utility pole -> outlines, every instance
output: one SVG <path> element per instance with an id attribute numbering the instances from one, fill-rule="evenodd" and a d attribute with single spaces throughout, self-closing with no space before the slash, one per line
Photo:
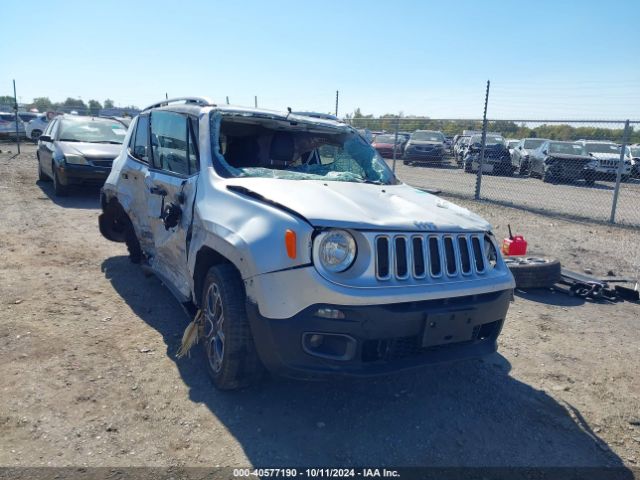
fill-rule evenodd
<path id="1" fill-rule="evenodd" d="M 336 90 L 335 108 L 335 115 L 337 118 L 338 114 L 339 98 L 339 92 L 340 91 Z"/>
<path id="2" fill-rule="evenodd" d="M 257 96 L 258 95 L 254 96 L 254 106 L 257 110 L 258 107 L 258 103 Z"/>
<path id="3" fill-rule="evenodd" d="M 226 96 L 226 104 L 229 105 L 229 96 Z"/>

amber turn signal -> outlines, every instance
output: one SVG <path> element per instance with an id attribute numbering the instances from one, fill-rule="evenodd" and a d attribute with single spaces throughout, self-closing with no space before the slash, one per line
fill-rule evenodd
<path id="1" fill-rule="evenodd" d="M 285 244 L 288 257 L 295 260 L 297 254 L 296 247 L 296 234 L 293 230 L 287 229 L 285 232 Z"/>

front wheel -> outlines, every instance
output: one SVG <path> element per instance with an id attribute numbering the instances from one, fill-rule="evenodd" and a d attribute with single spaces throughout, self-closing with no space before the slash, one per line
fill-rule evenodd
<path id="1" fill-rule="evenodd" d="M 39 157 L 38 155 L 37 157 L 37 163 L 38 181 L 45 182 L 51 181 L 50 180 L 50 178 L 43 172 Z"/>
<path id="2" fill-rule="evenodd" d="M 202 308 L 204 320 L 204 347 L 207 370 L 215 386 L 222 390 L 230 390 L 246 387 L 258 379 L 263 370 L 262 365 L 257 354 L 246 311 L 244 287 L 241 277 L 235 268 L 229 264 L 221 264 L 210 268 L 205 279 L 202 295 Z"/>
<path id="3" fill-rule="evenodd" d="M 68 196 L 68 186 L 62 184 L 60 181 L 57 169 L 55 163 L 52 163 L 53 180 L 54 192 L 56 196 Z"/>
<path id="4" fill-rule="evenodd" d="M 31 140 L 35 143 L 37 143 L 39 138 L 42 134 L 42 131 L 36 129 L 31 132 Z"/>

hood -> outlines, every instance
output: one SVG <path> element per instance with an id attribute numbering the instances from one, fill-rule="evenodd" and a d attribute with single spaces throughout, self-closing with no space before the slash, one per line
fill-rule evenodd
<path id="1" fill-rule="evenodd" d="M 616 153 L 612 152 L 613 153 L 592 153 L 590 154 L 592 158 L 598 159 L 615 160 L 619 160 L 620 158 L 620 153 Z"/>
<path id="2" fill-rule="evenodd" d="M 404 184 L 396 185 L 378 185 L 331 181 L 267 179 L 263 178 L 236 178 L 226 181 L 231 190 L 235 186 L 249 194 L 254 193 L 268 201 L 274 202 L 301 215 L 315 227 L 337 227 L 359 229 L 371 229 L 413 231 L 451 231 L 468 230 L 483 231 L 490 230 L 490 224 L 478 216 L 465 209 L 433 195 Z"/>
<path id="3" fill-rule="evenodd" d="M 375 148 L 392 148 L 395 146 L 391 143 L 381 142 L 375 142 L 371 145 Z"/>
<path id="4" fill-rule="evenodd" d="M 122 144 L 105 144 L 95 143 L 73 142 L 61 142 L 59 141 L 55 143 L 63 154 L 79 155 L 90 158 L 94 157 L 107 158 L 114 158 L 118 156 L 122 148 Z"/>
<path id="5" fill-rule="evenodd" d="M 408 142 L 412 145 L 416 145 L 420 146 L 424 145 L 424 146 L 428 145 L 433 146 L 443 145 L 443 142 L 435 141 L 431 141 L 413 140 L 413 139 Z"/>
<path id="6" fill-rule="evenodd" d="M 550 153 L 546 156 L 549 158 L 554 158 L 564 160 L 577 160 L 590 161 L 594 160 L 594 158 L 587 155 L 561 154 L 563 153 Z"/>

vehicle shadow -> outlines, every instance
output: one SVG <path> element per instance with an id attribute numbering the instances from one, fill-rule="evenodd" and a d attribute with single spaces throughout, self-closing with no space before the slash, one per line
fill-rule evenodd
<path id="1" fill-rule="evenodd" d="M 565 293 L 550 289 L 538 288 L 540 289 L 528 289 L 526 290 L 516 289 L 514 293 L 517 297 L 534 302 L 541 303 L 549 305 L 565 307 L 574 307 L 583 305 L 585 303 L 585 299 L 577 296 L 571 296 Z"/>
<path id="2" fill-rule="evenodd" d="M 107 258 L 102 265 L 104 275 L 139 318 L 161 334 L 166 345 L 166 355 L 174 362 L 189 390 L 189 399 L 196 404 L 203 403 L 237 440 L 254 466 L 298 465 L 331 466 L 559 466 L 623 467 L 623 463 L 592 430 L 575 408 L 560 403 L 550 396 L 510 376 L 511 364 L 498 353 L 484 359 L 437 366 L 382 378 L 357 380 L 333 380 L 329 382 L 301 382 L 270 378 L 250 389 L 236 392 L 219 392 L 212 387 L 202 363 L 202 350 L 199 344 L 191 353 L 191 358 L 176 359 L 175 353 L 188 320 L 179 306 L 155 277 L 145 278 L 141 271 L 124 256 Z"/>
<path id="3" fill-rule="evenodd" d="M 94 186 L 73 186 L 69 188 L 68 196 L 62 197 L 55 195 L 52 182 L 48 182 L 38 181 L 36 184 L 47 197 L 55 204 L 65 208 L 86 209 L 96 209 L 100 208 L 100 187 Z"/>

